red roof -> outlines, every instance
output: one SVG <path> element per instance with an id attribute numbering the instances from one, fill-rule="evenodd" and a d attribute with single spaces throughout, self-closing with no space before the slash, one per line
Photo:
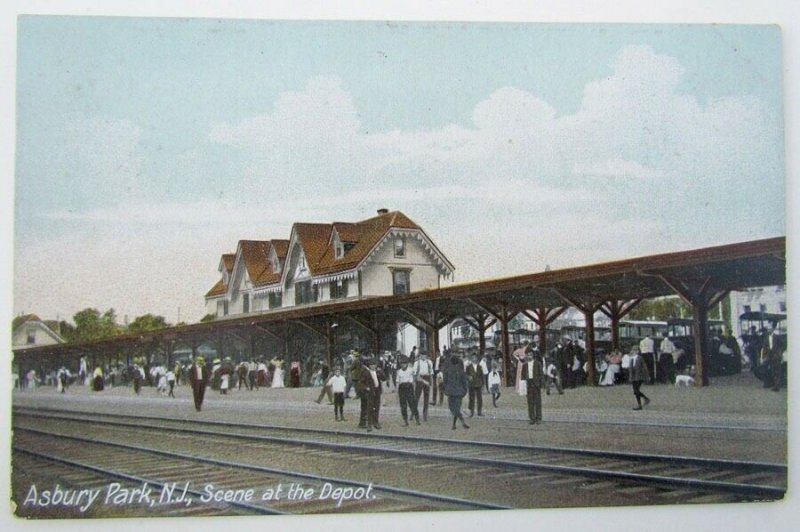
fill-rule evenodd
<path id="1" fill-rule="evenodd" d="M 358 266 L 370 253 L 390 229 L 422 230 L 419 226 L 399 210 L 380 214 L 358 222 L 309 223 L 298 222 L 293 225 L 292 231 L 304 253 L 308 267 L 312 275 L 330 274 L 349 270 Z M 288 253 L 289 241 L 276 239 L 267 241 L 241 240 L 239 244 L 248 274 L 255 286 L 263 286 L 280 282 L 281 273 L 273 271 L 269 256 L 271 246 L 281 261 L 285 261 Z M 334 230 L 338 235 L 340 240 L 348 245 L 343 257 L 337 259 L 331 242 Z M 205 296 L 209 297 L 224 294 L 228 287 L 220 280 Z M 228 272 L 232 271 L 235 255 L 226 254 L 221 257 Z"/>

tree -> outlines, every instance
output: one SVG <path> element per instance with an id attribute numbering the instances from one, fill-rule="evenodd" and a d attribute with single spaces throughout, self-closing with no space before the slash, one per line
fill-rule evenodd
<path id="1" fill-rule="evenodd" d="M 207 314 L 199 321 L 202 323 L 204 323 L 214 321 L 216 320 L 216 315 L 214 314 Z"/>
<path id="2" fill-rule="evenodd" d="M 148 313 L 134 319 L 128 326 L 128 332 L 135 333 L 157 330 L 165 328 L 169 326 L 164 317 L 155 315 Z"/>
<path id="3" fill-rule="evenodd" d="M 643 301 L 638 305 L 628 314 L 627 319 L 634 320 L 652 320 L 665 321 L 670 318 L 685 317 L 691 316 L 691 310 L 687 304 L 680 298 L 670 296 L 651 299 Z"/>
<path id="4" fill-rule="evenodd" d="M 116 322 L 116 315 L 114 309 L 109 309 L 101 315 L 97 309 L 91 308 L 87 308 L 80 311 L 73 316 L 74 326 L 65 327 L 62 331 L 67 342 L 80 343 L 106 338 L 118 335 L 122 333 L 122 328 Z"/>

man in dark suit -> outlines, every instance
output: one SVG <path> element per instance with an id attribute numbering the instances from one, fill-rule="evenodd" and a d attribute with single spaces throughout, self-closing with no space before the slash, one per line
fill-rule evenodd
<path id="1" fill-rule="evenodd" d="M 527 400 L 529 419 L 529 424 L 537 424 L 541 423 L 542 415 L 541 392 L 544 374 L 541 359 L 540 357 L 535 357 L 529 352 L 523 365 L 521 377 L 526 381 L 527 389 Z"/>
<path id="2" fill-rule="evenodd" d="M 471 361 L 465 369 L 468 382 L 469 401 L 468 404 L 470 412 L 470 417 L 473 417 L 476 404 L 477 403 L 478 416 L 482 416 L 482 388 L 484 384 L 482 369 L 478 361 L 477 355 L 472 355 Z"/>
<path id="3" fill-rule="evenodd" d="M 195 407 L 197 411 L 201 411 L 202 404 L 204 399 L 205 391 L 209 378 L 208 370 L 204 363 L 203 357 L 197 357 L 191 366 L 189 376 L 192 388 Z"/>
<path id="4" fill-rule="evenodd" d="M 367 431 L 371 432 L 372 428 L 380 429 L 379 416 L 381 403 L 383 373 L 380 369 L 376 369 L 376 365 L 373 359 L 369 358 L 362 362 L 366 366 L 361 375 L 362 392 L 366 400 L 367 422 Z"/>

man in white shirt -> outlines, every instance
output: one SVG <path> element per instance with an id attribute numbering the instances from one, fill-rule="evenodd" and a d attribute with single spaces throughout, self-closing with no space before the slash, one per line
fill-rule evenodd
<path id="1" fill-rule="evenodd" d="M 479 363 L 482 372 L 483 378 L 483 384 L 487 392 L 489 392 L 489 385 L 488 381 L 489 369 L 491 367 L 491 363 L 488 360 L 489 355 L 485 354 L 481 359 Z"/>
<path id="2" fill-rule="evenodd" d="M 654 384 L 656 376 L 655 358 L 654 351 L 654 343 L 648 334 L 639 342 L 639 349 L 640 355 L 643 359 L 649 373 L 649 384 Z"/>
<path id="3" fill-rule="evenodd" d="M 428 415 L 428 406 L 430 399 L 430 391 L 432 382 L 433 370 L 433 365 L 425 352 L 419 352 L 419 359 L 414 362 L 413 370 L 415 386 L 415 407 L 418 409 L 420 398 L 423 397 L 423 421 L 427 421 Z"/>
<path id="4" fill-rule="evenodd" d="M 420 424 L 419 415 L 414 392 L 414 372 L 409 366 L 407 358 L 403 357 L 400 362 L 401 366 L 396 375 L 401 412 L 404 422 L 404 426 L 408 426 L 408 409 L 411 409 L 411 414 L 418 426 Z"/>
<path id="5" fill-rule="evenodd" d="M 343 415 L 344 397 L 344 393 L 346 386 L 346 380 L 344 376 L 342 376 L 341 368 L 337 367 L 325 386 L 329 387 L 333 395 L 333 401 L 336 421 L 346 421 Z"/>
<path id="6" fill-rule="evenodd" d="M 501 382 L 501 378 L 498 369 L 498 364 L 494 361 L 492 365 L 492 370 L 487 377 L 490 390 L 492 397 L 493 406 L 496 408 L 497 406 L 496 402 L 501 394 L 500 390 Z"/>

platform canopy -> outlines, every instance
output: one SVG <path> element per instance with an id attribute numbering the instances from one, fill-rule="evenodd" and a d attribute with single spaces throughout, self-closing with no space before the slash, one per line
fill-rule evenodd
<path id="1" fill-rule="evenodd" d="M 547 314 L 552 310 L 576 307 L 591 315 L 596 311 L 656 297 L 677 294 L 703 312 L 731 290 L 742 290 L 752 287 L 786 284 L 785 237 L 773 238 L 649 256 L 462 284 L 397 296 L 374 297 L 307 305 L 223 318 L 210 322 L 174 327 L 138 334 L 130 334 L 83 344 L 63 344 L 13 350 L 18 362 L 31 357 L 63 357 L 83 353 L 106 353 L 166 340 L 196 340 L 226 333 L 245 335 L 253 331 L 279 335 L 281 326 L 300 326 L 325 336 L 341 319 L 353 322 L 378 335 L 381 325 L 393 321 L 406 321 L 434 332 L 456 318 L 479 316 L 480 324 L 493 319 L 505 324 L 520 312 L 548 320 L 558 311 Z"/>

